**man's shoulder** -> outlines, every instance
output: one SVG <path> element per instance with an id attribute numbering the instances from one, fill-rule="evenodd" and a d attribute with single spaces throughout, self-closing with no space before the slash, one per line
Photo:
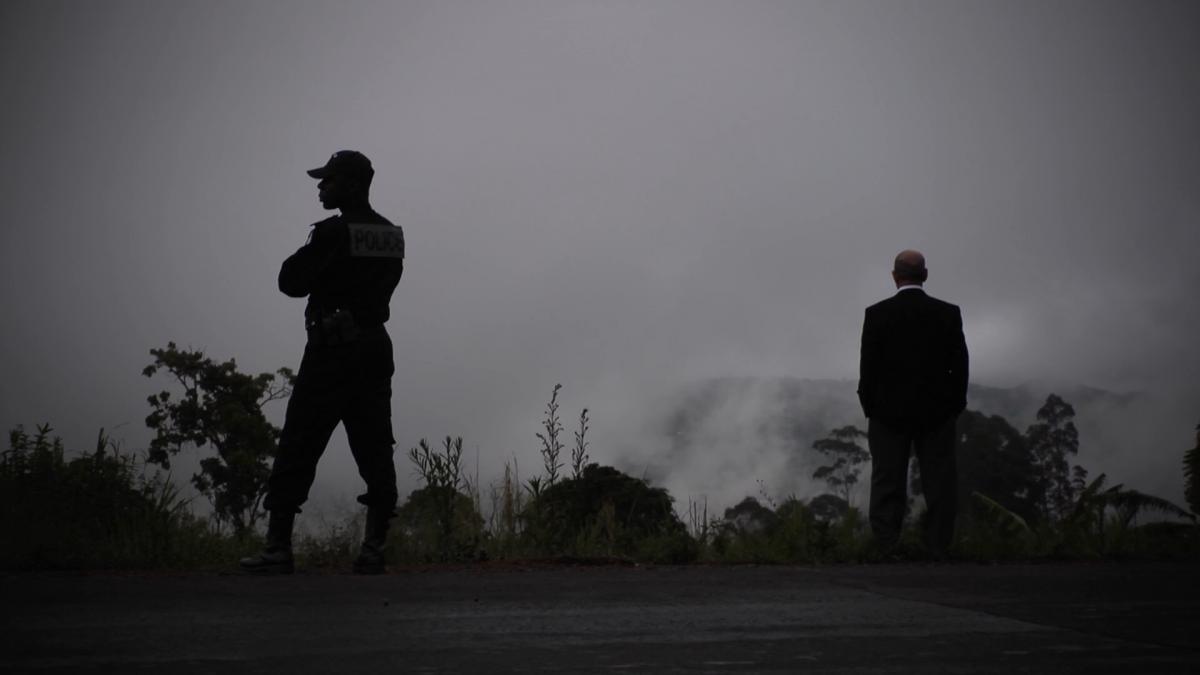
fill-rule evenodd
<path id="1" fill-rule="evenodd" d="M 940 311 L 948 313 L 952 312 L 956 313 L 960 312 L 959 306 L 929 295 L 923 291 L 909 291 L 905 290 L 897 293 L 867 307 L 865 312 L 869 315 L 883 313 L 905 306 L 911 307 L 914 303 L 933 307 Z"/>
<path id="2" fill-rule="evenodd" d="M 317 228 L 329 225 L 334 225 L 342 223 L 342 217 L 339 215 L 334 215 L 311 224 L 310 227 Z"/>
<path id="3" fill-rule="evenodd" d="M 958 305 L 954 304 L 932 296 L 926 295 L 927 300 L 932 304 L 947 312 L 960 312 L 960 309 Z"/>
<path id="4" fill-rule="evenodd" d="M 350 222 L 377 226 L 384 225 L 394 229 L 397 235 L 403 236 L 403 231 L 401 227 L 373 209 L 366 213 L 357 215 L 356 217 L 350 219 Z"/>
<path id="5" fill-rule="evenodd" d="M 906 295 L 909 292 L 901 292 L 883 299 L 865 308 L 867 313 L 877 313 L 885 311 L 898 306 L 905 302 L 913 300 L 912 296 Z M 916 295 L 924 295 L 922 294 L 913 294 Z"/>

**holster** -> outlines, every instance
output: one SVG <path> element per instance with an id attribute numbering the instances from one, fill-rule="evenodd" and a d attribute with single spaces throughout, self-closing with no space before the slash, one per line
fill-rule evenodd
<path id="1" fill-rule="evenodd" d="M 323 312 L 306 320 L 306 330 L 309 343 L 321 346 L 336 346 L 353 342 L 361 337 L 362 331 L 349 310 L 343 309 L 338 309 L 328 312 Z"/>

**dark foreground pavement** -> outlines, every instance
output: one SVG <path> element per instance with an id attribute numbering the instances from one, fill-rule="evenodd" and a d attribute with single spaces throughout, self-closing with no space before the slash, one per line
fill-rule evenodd
<path id="1" fill-rule="evenodd" d="M 484 567 L 398 571 L 378 578 L 309 573 L 271 579 L 224 575 L 11 575 L 0 578 L 0 672 L 230 673 L 549 672 L 615 672 L 1050 673 L 1200 673 L 1200 566 L 1188 564 L 920 565 L 831 567 Z"/>

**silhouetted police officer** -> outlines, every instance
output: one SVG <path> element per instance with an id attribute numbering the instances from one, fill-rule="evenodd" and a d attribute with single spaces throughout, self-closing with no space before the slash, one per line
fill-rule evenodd
<path id="1" fill-rule="evenodd" d="M 314 224 L 308 242 L 282 264 L 278 281 L 280 291 L 292 297 L 308 297 L 305 318 L 308 340 L 287 411 L 263 506 L 270 512 L 265 551 L 240 561 L 244 570 L 262 573 L 292 573 L 291 536 L 295 515 L 308 497 L 318 462 L 336 425 L 341 421 L 367 491 L 357 499 L 368 507 L 364 540 L 353 570 L 358 573 L 384 572 L 384 542 L 397 500 L 391 421 L 391 380 L 394 370 L 392 344 L 383 324 L 389 319 L 389 300 L 403 272 L 404 242 L 402 230 L 371 209 L 369 191 L 374 172 L 369 159 L 359 152 L 346 150 L 335 153 L 324 166 L 307 172 L 318 180 L 319 198 L 324 208 L 341 213 Z"/>

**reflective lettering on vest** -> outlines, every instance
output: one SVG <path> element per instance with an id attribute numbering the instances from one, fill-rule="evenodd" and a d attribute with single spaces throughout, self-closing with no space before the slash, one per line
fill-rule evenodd
<path id="1" fill-rule="evenodd" d="M 348 225 L 350 235 L 350 255 L 357 257 L 382 257 L 403 259 L 405 250 L 403 237 L 400 228 L 384 224 L 374 224 L 352 223 Z"/>

